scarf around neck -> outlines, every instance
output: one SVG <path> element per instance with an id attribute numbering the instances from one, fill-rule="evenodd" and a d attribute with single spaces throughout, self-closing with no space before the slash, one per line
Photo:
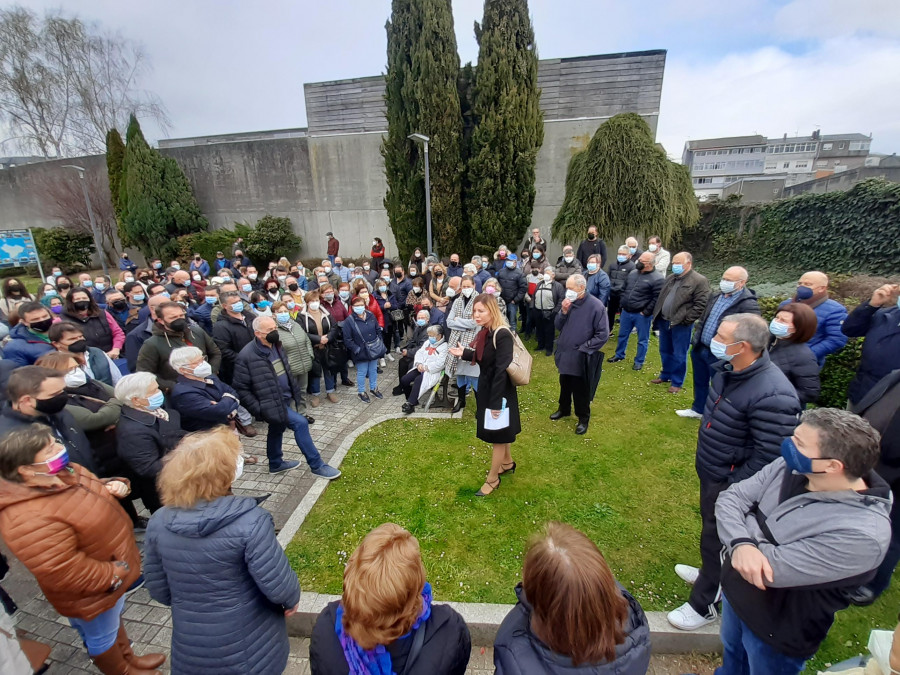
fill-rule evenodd
<path id="1" fill-rule="evenodd" d="M 370 650 L 364 650 L 343 628 L 343 607 L 340 603 L 337 609 L 335 625 L 334 627 L 348 665 L 350 675 L 395 675 L 391 656 L 384 645 L 378 645 Z M 404 639 L 410 636 L 425 622 L 430 618 L 433 596 L 430 583 L 426 582 L 422 591 L 423 607 L 422 611 L 409 632 L 397 639 Z"/>

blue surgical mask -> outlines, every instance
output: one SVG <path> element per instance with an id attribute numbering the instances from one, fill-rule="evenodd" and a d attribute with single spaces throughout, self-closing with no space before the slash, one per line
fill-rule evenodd
<path id="1" fill-rule="evenodd" d="M 166 291 L 166 292 L 161 293 L 162 296 L 167 298 L 171 298 L 171 294 Z"/>
<path id="2" fill-rule="evenodd" d="M 57 270 L 58 271 L 53 271 L 52 275 L 55 277 L 59 277 L 62 276 L 62 272 Z"/>
<path id="3" fill-rule="evenodd" d="M 801 474 L 815 474 L 826 473 L 823 471 L 813 471 L 812 459 L 800 452 L 793 441 L 792 437 L 786 437 L 781 444 L 781 453 L 789 469 Z M 819 459 L 832 459 L 830 458 L 816 458 Z"/>
<path id="4" fill-rule="evenodd" d="M 629 250 L 631 254 L 635 254 L 637 252 L 637 248 L 635 247 L 629 247 Z"/>
<path id="5" fill-rule="evenodd" d="M 101 291 L 101 292 L 105 290 L 106 286 L 104 283 L 97 283 L 96 285 L 95 283 L 95 288 L 97 291 Z"/>
<path id="6" fill-rule="evenodd" d="M 488 267 L 488 263 L 487 261 L 483 261 L 482 264 L 482 268 L 484 269 Z"/>
<path id="7" fill-rule="evenodd" d="M 346 300 L 350 297 L 350 292 L 346 290 L 342 290 L 338 292 L 341 299 Z"/>
<path id="8" fill-rule="evenodd" d="M 364 311 L 365 311 L 365 307 L 361 305 L 357 305 L 353 307 L 353 312 L 359 316 L 363 315 Z"/>
<path id="9" fill-rule="evenodd" d="M 162 407 L 165 400 L 164 395 L 160 390 L 157 393 L 148 398 L 148 402 L 147 409 L 153 411 L 151 410 L 156 410 Z"/>
<path id="10" fill-rule="evenodd" d="M 597 263 L 587 263 L 587 268 L 589 272 L 593 272 L 597 271 L 598 267 Z"/>
<path id="11" fill-rule="evenodd" d="M 681 275 L 684 271 L 684 266 L 681 264 L 673 264 L 672 266 L 672 270 L 673 274 L 677 275 Z"/>
<path id="12" fill-rule="evenodd" d="M 617 255 L 617 260 L 619 263 L 623 263 L 627 261 L 628 260 L 628 256 L 624 255 Z"/>
<path id="13" fill-rule="evenodd" d="M 241 289 L 246 293 L 248 293 L 252 291 L 252 285 L 250 284 L 242 284 Z"/>
<path id="14" fill-rule="evenodd" d="M 532 255 L 532 256 L 534 259 L 535 260 L 540 260 L 541 256 L 542 258 L 542 253 L 539 251 L 535 251 Z"/>
<path id="15" fill-rule="evenodd" d="M 727 294 L 733 293 L 736 287 L 736 281 L 720 280 L 719 286 L 722 293 Z"/>
<path id="16" fill-rule="evenodd" d="M 54 297 L 58 295 L 58 293 L 55 289 L 51 289 L 44 292 L 44 296 L 47 297 Z"/>
<path id="17" fill-rule="evenodd" d="M 384 293 L 387 292 L 387 286 L 385 286 L 381 285 L 383 286 L 378 286 L 378 290 L 380 293 Z"/>
<path id="18" fill-rule="evenodd" d="M 93 281 L 91 281 L 87 280 L 89 281 L 84 281 L 82 285 L 87 288 L 90 288 L 94 286 Z"/>
<path id="19" fill-rule="evenodd" d="M 712 338 L 710 345 L 710 351 L 718 360 L 731 361 L 735 355 L 730 355 L 726 353 L 726 348 L 732 345 L 726 345 Z M 737 344 L 736 342 L 731 344 Z"/>
<path id="20" fill-rule="evenodd" d="M 263 310 L 267 309 L 272 306 L 272 302 L 267 300 L 264 300 L 257 303 L 256 304 L 257 308 Z"/>
<path id="21" fill-rule="evenodd" d="M 139 303 L 144 301 L 145 299 L 145 295 L 143 294 L 136 294 L 138 295 L 133 295 L 133 299 L 134 301 Z"/>
<path id="22" fill-rule="evenodd" d="M 900 296 L 898 296 L 897 302 L 897 306 L 899 310 L 900 308 Z"/>
<path id="23" fill-rule="evenodd" d="M 506 263 L 506 267 L 510 269 L 515 269 L 516 267 L 516 262 L 514 261 L 507 261 Z"/>
<path id="24" fill-rule="evenodd" d="M 417 326 L 423 327 L 427 325 L 428 321 L 425 319 L 417 319 L 416 322 Z"/>
<path id="25" fill-rule="evenodd" d="M 787 325 L 773 318 L 771 322 L 769 327 L 770 333 L 774 336 L 778 338 L 786 338 L 789 334 L 789 330 Z"/>
<path id="26" fill-rule="evenodd" d="M 210 296 L 212 297 L 207 297 L 205 298 L 205 302 L 211 306 L 216 304 L 218 300 L 215 296 Z"/>
<path id="27" fill-rule="evenodd" d="M 286 324 L 290 321 L 290 314 L 287 312 L 280 312 L 275 314 L 276 321 L 279 323 Z"/>
<path id="28" fill-rule="evenodd" d="M 239 313 L 243 312 L 244 308 L 244 303 L 241 301 L 233 303 L 230 307 L 231 311 L 236 312 L 234 313 Z"/>
<path id="29" fill-rule="evenodd" d="M 296 307 L 296 303 L 293 301 L 288 301 L 287 300 L 286 305 L 289 310 L 294 310 Z"/>
<path id="30" fill-rule="evenodd" d="M 436 344 L 438 340 L 436 337 L 431 336 L 430 335 L 428 339 L 431 345 L 433 345 Z"/>

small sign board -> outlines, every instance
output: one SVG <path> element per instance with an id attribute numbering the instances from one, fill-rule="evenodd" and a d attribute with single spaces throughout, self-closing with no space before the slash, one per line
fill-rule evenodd
<path id="1" fill-rule="evenodd" d="M 0 232 L 0 269 L 39 264 L 38 253 L 30 230 L 6 230 Z"/>

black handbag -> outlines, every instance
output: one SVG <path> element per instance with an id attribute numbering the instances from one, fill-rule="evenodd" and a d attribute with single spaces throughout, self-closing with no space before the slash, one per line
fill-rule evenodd
<path id="1" fill-rule="evenodd" d="M 390 315 L 393 321 L 397 323 L 402 323 L 405 318 L 405 313 L 403 309 L 390 309 Z"/>

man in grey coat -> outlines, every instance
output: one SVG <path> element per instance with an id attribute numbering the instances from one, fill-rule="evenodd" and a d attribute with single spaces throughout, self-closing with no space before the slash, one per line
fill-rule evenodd
<path id="1" fill-rule="evenodd" d="M 555 326 L 560 331 L 556 346 L 555 362 L 559 372 L 560 388 L 559 407 L 549 418 L 554 421 L 570 416 L 573 402 L 578 422 L 574 433 L 581 435 L 586 433 L 590 419 L 591 383 L 591 365 L 600 366 L 597 355 L 609 338 L 609 328 L 605 305 L 586 292 L 587 284 L 585 277 L 580 274 L 574 274 L 566 280 L 566 294 L 555 320 Z"/>
<path id="2" fill-rule="evenodd" d="M 822 408 L 806 411 L 792 436 L 783 440 L 780 457 L 746 481 L 736 483 L 720 495 L 715 509 L 720 540 L 727 551 L 722 568 L 723 610 L 721 637 L 724 646 L 723 671 L 763 673 L 799 673 L 827 635 L 836 612 L 849 606 L 847 594 L 871 578 L 887 550 L 890 539 L 890 489 L 874 471 L 879 455 L 879 435 L 867 421 L 845 410 Z"/>

